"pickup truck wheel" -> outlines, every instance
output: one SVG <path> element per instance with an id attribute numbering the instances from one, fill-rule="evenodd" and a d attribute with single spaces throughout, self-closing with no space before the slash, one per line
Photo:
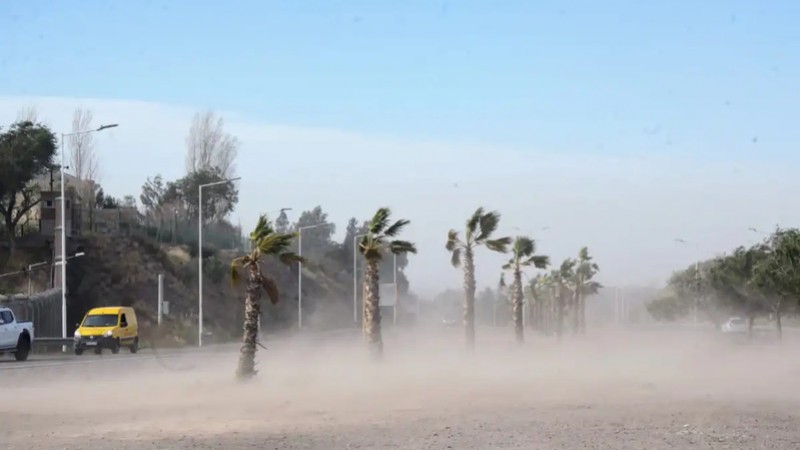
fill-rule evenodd
<path id="1" fill-rule="evenodd" d="M 15 359 L 18 361 L 26 361 L 28 357 L 30 350 L 31 345 L 29 337 L 25 336 L 21 336 L 18 341 L 16 350 L 15 355 Z"/>
<path id="2" fill-rule="evenodd" d="M 83 354 L 84 349 L 79 347 L 75 347 L 74 351 L 75 355 L 80 356 Z"/>
<path id="3" fill-rule="evenodd" d="M 118 354 L 120 349 L 120 343 L 118 339 L 115 339 L 112 344 L 111 350 L 112 352 L 112 354 Z"/>
<path id="4" fill-rule="evenodd" d="M 98 345 L 99 346 L 95 347 L 94 353 L 97 355 L 103 354 L 102 353 L 102 348 Z"/>
<path id="5" fill-rule="evenodd" d="M 139 345 L 138 338 L 135 338 L 133 343 L 129 348 L 131 353 L 133 353 L 133 354 L 137 353 Z"/>

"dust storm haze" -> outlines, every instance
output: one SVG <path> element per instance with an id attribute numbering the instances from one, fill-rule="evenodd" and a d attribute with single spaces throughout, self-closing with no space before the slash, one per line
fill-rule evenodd
<path id="1" fill-rule="evenodd" d="M 346 448 L 520 448 L 793 448 L 800 439 L 795 407 L 800 399 L 795 383 L 800 371 L 790 345 L 776 346 L 769 338 L 739 343 L 717 333 L 660 326 L 592 329 L 589 336 L 565 336 L 563 342 L 531 336 L 523 346 L 514 343 L 511 329 L 478 328 L 476 353 L 464 352 L 463 329 L 429 324 L 419 330 L 385 330 L 385 358 L 380 364 L 368 358 L 359 334 L 344 331 L 268 340 L 258 354 L 259 377 L 247 383 L 234 383 L 233 374 L 237 354 L 235 346 L 175 355 L 163 349 L 158 357 L 143 351 L 135 361 L 93 356 L 64 365 L 43 363 L 35 368 L 15 368 L 3 361 L 0 382 L 15 389 L 4 389 L 0 412 L 6 448 L 173 448 L 272 448 L 323 449 Z"/>

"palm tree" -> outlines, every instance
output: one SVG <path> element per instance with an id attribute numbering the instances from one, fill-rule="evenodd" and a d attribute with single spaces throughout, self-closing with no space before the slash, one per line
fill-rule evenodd
<path id="1" fill-rule="evenodd" d="M 546 315 L 546 308 L 548 281 L 546 274 L 536 274 L 529 282 L 530 304 L 530 314 L 531 318 L 530 323 L 531 328 L 541 333 L 545 331 Z"/>
<path id="2" fill-rule="evenodd" d="M 565 310 L 572 295 L 571 283 L 574 279 L 574 274 L 576 261 L 570 258 L 566 258 L 562 263 L 559 268 L 551 271 L 550 276 L 553 282 L 554 288 L 554 301 L 555 331 L 559 341 L 563 335 Z"/>
<path id="3" fill-rule="evenodd" d="M 410 222 L 406 220 L 398 220 L 390 224 L 390 218 L 391 212 L 389 208 L 379 208 L 369 223 L 366 235 L 361 238 L 358 248 L 366 260 L 366 270 L 364 282 L 364 333 L 371 352 L 374 357 L 379 358 L 383 352 L 383 345 L 381 333 L 380 299 L 379 286 L 379 265 L 386 251 L 396 255 L 417 252 L 414 244 L 410 242 L 401 240 L 388 240 L 397 236 Z"/>
<path id="4" fill-rule="evenodd" d="M 273 305 L 279 301 L 279 294 L 276 282 L 261 271 L 260 262 L 264 257 L 269 256 L 277 257 L 279 261 L 287 265 L 304 260 L 289 249 L 296 235 L 292 233 L 278 233 L 273 230 L 265 215 L 261 215 L 254 230 L 250 234 L 251 249 L 248 254 L 231 260 L 230 275 L 232 284 L 236 285 L 240 279 L 239 269 L 244 269 L 247 274 L 247 278 L 245 290 L 245 314 L 243 330 L 243 339 L 236 374 L 240 380 L 249 379 L 256 375 L 255 364 L 255 357 L 257 346 L 258 325 L 260 314 L 260 301 L 263 289 Z"/>
<path id="5" fill-rule="evenodd" d="M 589 255 L 587 247 L 582 247 L 579 252 L 578 258 L 576 262 L 574 286 L 575 286 L 575 302 L 574 331 L 584 333 L 586 324 L 585 315 L 585 304 L 587 296 L 596 294 L 602 286 L 600 283 L 592 280 L 599 270 L 599 266 L 593 262 L 593 258 Z"/>
<path id="6" fill-rule="evenodd" d="M 503 266 L 503 270 L 509 270 L 513 273 L 512 296 L 512 313 L 516 338 L 517 342 L 522 343 L 524 341 L 523 318 L 523 301 L 522 272 L 523 268 L 532 266 L 536 268 L 542 269 L 546 268 L 549 263 L 549 257 L 535 254 L 535 241 L 529 237 L 519 236 L 514 239 L 512 250 L 512 256 L 508 263 Z"/>
<path id="7" fill-rule="evenodd" d="M 454 267 L 458 268 L 463 266 L 464 274 L 464 284 L 465 296 L 463 320 L 465 329 L 467 351 L 473 351 L 475 342 L 475 320 L 474 316 L 476 283 L 475 274 L 474 253 L 476 248 L 482 245 L 490 250 L 502 253 L 507 252 L 507 247 L 511 242 L 511 237 L 506 237 L 495 239 L 491 239 L 499 224 L 500 214 L 496 212 L 485 212 L 483 207 L 479 207 L 467 221 L 464 240 L 461 240 L 457 231 L 451 229 L 448 233 L 446 248 L 451 254 L 451 262 Z"/>

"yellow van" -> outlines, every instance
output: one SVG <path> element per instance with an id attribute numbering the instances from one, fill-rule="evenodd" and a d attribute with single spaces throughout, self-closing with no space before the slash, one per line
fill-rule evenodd
<path id="1" fill-rule="evenodd" d="M 74 350 L 76 355 L 81 355 L 85 349 L 93 348 L 96 354 L 100 354 L 103 348 L 108 348 L 115 354 L 124 346 L 129 348 L 132 353 L 137 353 L 139 344 L 137 319 L 134 309 L 130 307 L 101 307 L 90 310 L 78 326 L 74 334 Z"/>

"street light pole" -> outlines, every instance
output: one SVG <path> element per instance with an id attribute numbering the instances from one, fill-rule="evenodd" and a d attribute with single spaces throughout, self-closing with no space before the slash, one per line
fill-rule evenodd
<path id="1" fill-rule="evenodd" d="M 301 259 L 298 263 L 298 329 L 302 329 L 302 274 L 303 264 Z M 317 228 L 323 226 L 330 225 L 326 222 L 302 227 L 298 227 L 298 256 L 302 257 L 302 234 L 303 230 Z"/>
<path id="2" fill-rule="evenodd" d="M 61 161 L 60 168 L 60 208 L 61 216 L 60 231 L 61 243 L 60 247 L 61 273 L 62 320 L 62 338 L 67 339 L 67 324 L 66 275 L 66 219 L 65 196 L 65 147 L 64 145 L 65 137 L 101 131 L 110 128 L 118 127 L 118 124 L 101 125 L 97 129 L 77 131 L 68 133 L 61 133 L 61 138 L 60 147 L 61 147 L 60 156 Z M 62 351 L 66 352 L 66 346 L 62 346 Z"/>
<path id="3" fill-rule="evenodd" d="M 202 233 L 203 229 L 202 212 L 202 191 L 204 187 L 209 187 L 229 183 L 241 179 L 241 177 L 237 177 L 211 183 L 203 184 L 198 187 L 199 192 L 198 209 L 198 275 L 199 281 L 198 290 L 198 347 L 202 347 L 203 321 L 203 274 Z"/>

